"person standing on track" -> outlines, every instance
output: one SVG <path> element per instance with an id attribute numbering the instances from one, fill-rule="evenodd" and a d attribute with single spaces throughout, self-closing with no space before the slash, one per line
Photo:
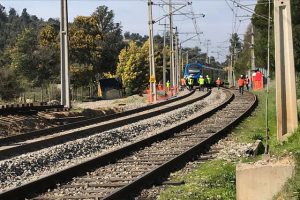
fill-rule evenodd
<path id="1" fill-rule="evenodd" d="M 198 80 L 199 86 L 199 91 L 204 91 L 204 88 L 205 80 L 201 74 Z"/>
<path id="2" fill-rule="evenodd" d="M 170 82 L 169 79 L 166 83 L 166 88 L 168 93 L 170 90 Z"/>
<path id="3" fill-rule="evenodd" d="M 221 83 L 221 81 L 219 77 L 218 78 L 216 81 L 216 85 L 218 89 L 219 90 Z"/>
<path id="4" fill-rule="evenodd" d="M 243 77 L 243 75 L 241 75 L 238 81 L 239 89 L 239 94 L 242 95 L 243 95 L 244 89 L 244 85 L 245 81 Z"/>
<path id="5" fill-rule="evenodd" d="M 211 88 L 211 79 L 207 74 L 206 77 L 206 84 L 207 90 L 208 92 Z"/>
<path id="6" fill-rule="evenodd" d="M 192 76 L 190 75 L 188 78 L 188 82 L 189 90 L 192 90 L 193 88 L 193 83 L 194 85 L 193 81 L 194 81 Z"/>

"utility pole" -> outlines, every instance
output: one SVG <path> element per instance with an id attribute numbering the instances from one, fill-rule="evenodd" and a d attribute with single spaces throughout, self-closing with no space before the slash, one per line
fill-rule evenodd
<path id="1" fill-rule="evenodd" d="M 170 27 L 170 79 L 171 87 L 174 87 L 175 85 L 175 80 L 174 59 L 174 46 L 173 29 L 173 17 L 172 4 L 172 0 L 169 0 L 169 17 L 170 23 L 169 21 Z"/>
<path id="2" fill-rule="evenodd" d="M 276 88 L 276 97 L 277 119 L 277 139 L 280 141 L 284 140 L 291 134 L 295 131 L 298 125 L 297 111 L 296 94 L 295 73 L 292 32 L 291 17 L 290 0 L 274 0 L 274 16 L 275 50 L 275 66 Z"/>
<path id="3" fill-rule="evenodd" d="M 177 27 L 174 29 L 176 30 L 175 33 L 175 85 L 176 91 L 177 93 L 177 89 L 179 85 L 178 82 L 179 84 L 179 77 L 178 79 L 179 73 L 179 60 L 178 49 L 179 51 L 178 46 L 178 34 Z"/>
<path id="4" fill-rule="evenodd" d="M 208 54 L 209 50 L 209 47 L 210 43 L 208 43 L 212 40 L 207 39 L 206 41 L 206 45 L 207 49 L 206 54 L 207 58 L 206 56 L 206 63 L 209 64 L 210 62 Z"/>
<path id="5" fill-rule="evenodd" d="M 70 108 L 71 107 L 70 98 L 70 89 L 69 68 L 68 47 L 68 15 L 67 0 L 61 0 L 61 13 L 60 34 L 60 53 L 61 59 L 61 104 L 65 106 L 66 108 Z"/>
<path id="6" fill-rule="evenodd" d="M 156 93 L 156 88 L 155 69 L 154 54 L 153 29 L 153 23 L 154 23 L 152 15 L 152 8 L 153 2 L 150 0 L 148 0 L 148 14 L 149 20 L 148 25 L 149 23 L 149 55 L 150 73 L 150 100 L 154 102 L 158 101 L 157 100 Z"/>
<path id="7" fill-rule="evenodd" d="M 190 63 L 189 62 L 189 54 L 187 50 L 186 55 L 186 64 Z"/>
<path id="8" fill-rule="evenodd" d="M 254 26 L 252 23 L 251 36 L 251 70 L 255 70 L 255 59 L 254 44 Z"/>
<path id="9" fill-rule="evenodd" d="M 165 91 L 166 83 L 166 21 L 164 24 L 164 32 L 163 47 L 163 88 Z"/>

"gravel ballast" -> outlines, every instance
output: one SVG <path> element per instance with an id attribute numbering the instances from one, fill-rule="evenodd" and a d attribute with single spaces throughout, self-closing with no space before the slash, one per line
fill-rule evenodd
<path id="1" fill-rule="evenodd" d="M 79 139 L 62 144 L 47 148 L 31 153 L 26 154 L 9 159 L 0 162 L 0 177 L 1 183 L 0 187 L 1 191 L 21 185 L 38 178 L 58 171 L 69 166 L 76 164 L 85 160 L 99 155 L 112 150 L 121 146 L 137 140 L 152 135 L 161 130 L 184 120 L 189 117 L 201 114 L 223 102 L 226 97 L 225 93 L 214 89 L 210 96 L 202 100 L 180 109 L 164 114 L 118 128 L 103 132 L 84 138 Z"/>

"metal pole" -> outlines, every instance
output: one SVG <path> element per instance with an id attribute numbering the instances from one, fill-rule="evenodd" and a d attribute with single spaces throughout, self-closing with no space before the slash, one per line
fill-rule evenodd
<path id="1" fill-rule="evenodd" d="M 70 87 L 69 72 L 68 51 L 68 23 L 67 0 L 61 0 L 61 13 L 60 34 L 60 40 L 61 64 L 61 104 L 68 108 L 72 107 L 71 106 L 70 99 Z"/>
<path id="2" fill-rule="evenodd" d="M 170 26 L 170 79 L 171 87 L 174 87 L 175 83 L 174 65 L 174 46 L 173 42 L 174 44 L 173 31 L 173 22 L 172 5 L 172 0 L 169 0 L 169 16 L 170 24 L 169 22 Z"/>
<path id="3" fill-rule="evenodd" d="M 165 21 L 164 28 L 164 33 L 163 48 L 163 88 L 165 91 L 166 83 L 166 23 Z"/>
<path id="4" fill-rule="evenodd" d="M 153 100 L 153 102 L 156 102 L 157 98 L 156 97 L 156 90 L 155 69 L 154 54 L 153 29 L 153 23 L 152 10 L 152 6 L 153 2 L 150 0 L 148 0 L 148 5 L 149 23 L 148 21 L 149 27 L 149 58 L 150 76 L 150 92 L 151 100 Z"/>

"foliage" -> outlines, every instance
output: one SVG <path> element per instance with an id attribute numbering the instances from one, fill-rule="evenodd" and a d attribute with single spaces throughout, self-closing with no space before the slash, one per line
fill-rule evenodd
<path id="1" fill-rule="evenodd" d="M 121 25 L 118 23 L 114 23 L 114 14 L 112 10 L 108 10 L 108 7 L 104 6 L 99 6 L 96 10 L 91 16 L 96 20 L 97 24 L 98 33 L 100 37 L 101 42 L 96 45 L 101 47 L 101 59 L 97 60 L 93 65 L 95 68 L 96 72 L 100 73 L 107 72 L 115 72 L 118 60 L 118 56 L 121 50 L 124 46 Z"/>
<path id="2" fill-rule="evenodd" d="M 129 94 L 132 90 L 133 93 L 137 93 L 141 92 L 147 87 L 149 76 L 148 72 L 149 67 L 148 56 L 148 43 L 144 43 L 143 47 L 138 47 L 136 43 L 132 41 L 130 41 L 128 47 L 123 49 L 120 54 L 119 57 L 119 62 L 117 68 L 117 76 L 123 77 L 122 78 L 123 84 Z"/>
<path id="3" fill-rule="evenodd" d="M 19 92 L 21 92 L 21 89 L 19 83 L 18 83 L 14 73 L 10 70 L 2 69 L 0 67 L 0 99 L 4 100 L 8 100 L 18 96 Z"/>
<path id="4" fill-rule="evenodd" d="M 171 187 L 164 191 L 160 195 L 159 200 L 173 200 L 177 199 L 186 200 L 190 199 L 191 200 L 195 199 L 202 200 L 212 199 L 217 200 L 217 199 L 228 200 L 235 199 L 235 166 L 233 163 L 229 163 L 220 160 L 216 160 L 200 164 L 198 169 L 190 173 L 185 177 L 183 179 L 186 185 L 180 186 L 175 186 Z"/>
<path id="5" fill-rule="evenodd" d="M 87 66 L 82 64 L 74 63 L 70 66 L 71 82 L 73 83 L 74 87 L 86 86 L 89 85 L 90 82 L 92 82 L 91 78 L 93 73 L 93 68 L 91 65 Z"/>
<path id="6" fill-rule="evenodd" d="M 124 39 L 128 41 L 132 41 L 137 42 L 135 43 L 139 46 L 141 46 L 148 40 L 148 36 L 144 35 L 145 36 L 141 36 L 139 33 L 135 33 L 125 32 L 124 35 Z"/>
<path id="7" fill-rule="evenodd" d="M 25 29 L 18 37 L 16 43 L 14 47 L 11 51 L 11 57 L 12 61 L 11 65 L 14 70 L 21 76 L 27 79 L 28 80 L 34 80 L 36 77 L 37 73 L 35 65 L 35 60 L 33 52 L 35 52 L 37 42 L 33 29 Z"/>
<path id="8" fill-rule="evenodd" d="M 244 36 L 243 48 L 240 47 L 240 51 L 238 55 L 239 55 L 238 58 L 240 59 L 237 59 L 235 65 L 236 73 L 237 75 L 241 74 L 245 74 L 246 71 L 250 69 L 251 69 L 251 48 L 253 48 L 251 44 L 251 31 L 252 27 L 253 26 L 249 25 L 246 32 Z"/>

